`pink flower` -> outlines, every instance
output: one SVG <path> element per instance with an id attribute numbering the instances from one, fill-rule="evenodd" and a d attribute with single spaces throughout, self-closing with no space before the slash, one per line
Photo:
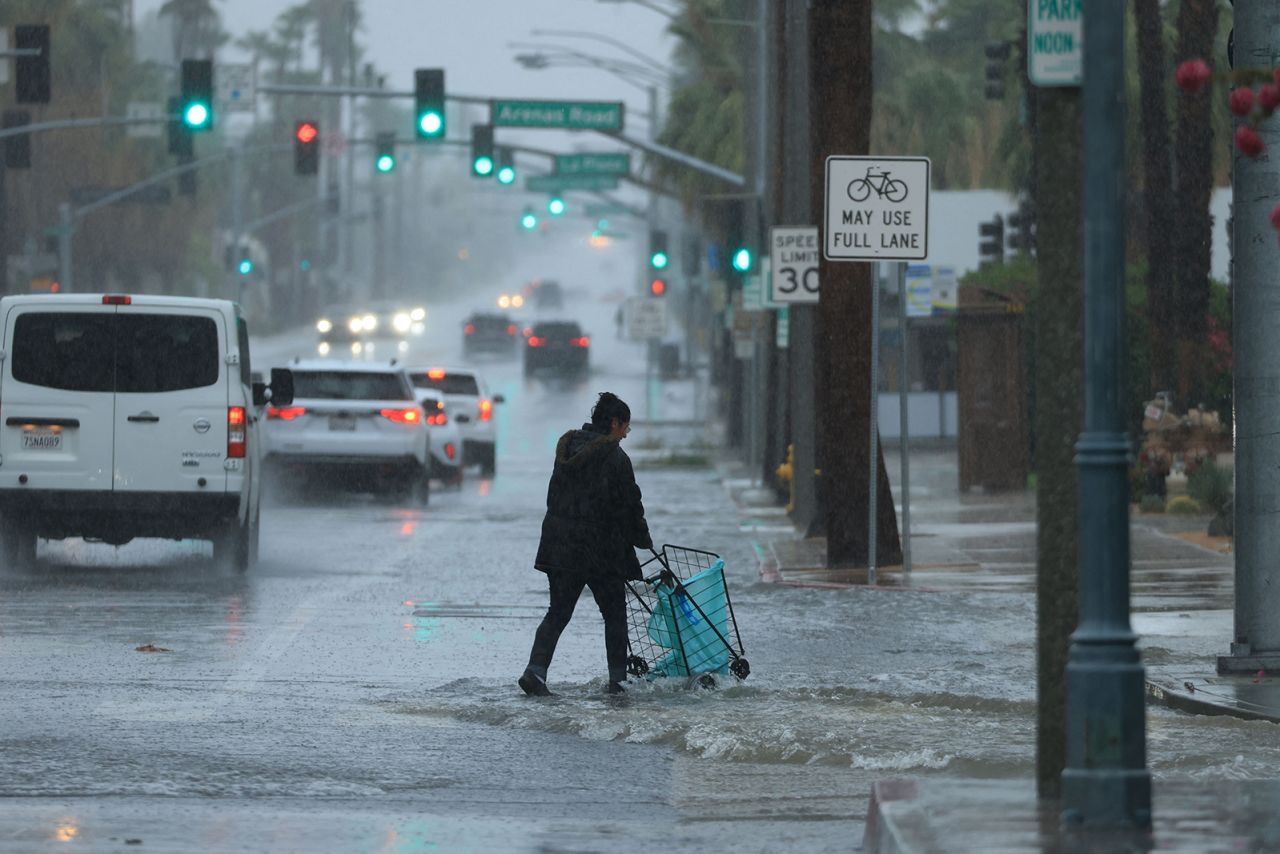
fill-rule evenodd
<path id="1" fill-rule="evenodd" d="M 1188 92 L 1197 92 L 1212 78 L 1212 71 L 1206 62 L 1201 59 L 1192 59 L 1185 61 L 1178 66 L 1175 73 L 1175 81 L 1180 88 Z"/>
<path id="2" fill-rule="evenodd" d="M 1258 96 L 1258 101 L 1262 109 L 1268 114 L 1274 111 L 1280 104 L 1280 86 L 1270 84 L 1266 84 L 1259 89 Z"/>
<path id="3" fill-rule="evenodd" d="M 1245 155 L 1251 158 L 1256 157 L 1264 151 L 1265 145 L 1260 135 L 1252 128 L 1242 124 L 1236 131 L 1234 140 L 1236 148 Z"/>
<path id="4" fill-rule="evenodd" d="M 1238 87 L 1231 92 L 1229 98 L 1229 107 L 1231 112 L 1235 115 L 1242 118 L 1248 116 L 1252 110 L 1254 105 L 1254 93 L 1252 89 L 1248 87 Z"/>

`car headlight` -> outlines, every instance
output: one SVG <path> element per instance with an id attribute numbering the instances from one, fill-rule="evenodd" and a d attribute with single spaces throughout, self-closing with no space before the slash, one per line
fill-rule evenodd
<path id="1" fill-rule="evenodd" d="M 413 321 L 408 313 L 402 313 L 395 314 L 393 321 L 393 326 L 396 332 L 402 333 L 406 333 L 410 330 Z"/>
<path id="2" fill-rule="evenodd" d="M 333 326 L 332 322 L 327 319 L 320 319 L 316 325 L 317 331 L 322 334 L 328 333 L 332 330 Z"/>
<path id="3" fill-rule="evenodd" d="M 376 330 L 378 323 L 376 316 L 369 314 L 361 317 L 361 326 L 363 330 L 368 331 Z"/>
<path id="4" fill-rule="evenodd" d="M 518 294 L 511 297 L 511 306 L 517 308 L 522 307 L 524 303 L 524 298 Z"/>
<path id="5" fill-rule="evenodd" d="M 413 309 L 410 313 L 410 317 L 412 321 L 419 322 L 423 321 L 426 316 L 426 309 L 419 307 Z"/>
<path id="6" fill-rule="evenodd" d="M 498 299 L 498 303 L 499 307 L 504 308 L 509 308 L 511 305 L 511 300 L 510 296 L 503 294 Z"/>
<path id="7" fill-rule="evenodd" d="M 357 333 L 357 334 L 363 330 L 361 318 L 358 317 L 354 317 L 349 320 L 348 327 L 352 333 Z"/>
<path id="8" fill-rule="evenodd" d="M 319 354 L 323 356 L 328 355 L 331 349 L 331 345 L 327 342 L 321 342 L 318 346 L 318 350 Z"/>

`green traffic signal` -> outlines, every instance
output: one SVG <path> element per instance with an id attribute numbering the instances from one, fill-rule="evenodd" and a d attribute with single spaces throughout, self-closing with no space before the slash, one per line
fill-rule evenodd
<path id="1" fill-rule="evenodd" d="M 751 269 L 752 263 L 752 252 L 747 248 L 743 247 L 736 250 L 732 257 L 732 264 L 735 270 L 739 272 L 746 272 Z"/>
<path id="2" fill-rule="evenodd" d="M 530 210 L 526 210 L 521 219 L 521 226 L 526 230 L 532 230 L 536 228 L 538 224 L 538 220 L 535 214 Z"/>
<path id="3" fill-rule="evenodd" d="M 395 168 L 395 162 L 392 156 L 387 154 L 383 154 L 378 157 L 375 164 L 378 172 L 383 174 L 390 173 Z"/>
<path id="4" fill-rule="evenodd" d="M 515 181 L 516 173 L 513 167 L 508 165 L 503 167 L 498 171 L 497 178 L 499 182 L 504 185 L 510 185 Z"/>
<path id="5" fill-rule="evenodd" d="M 253 272 L 253 262 L 248 258 L 243 258 L 239 263 L 238 270 L 241 276 L 246 276 Z"/>
<path id="6" fill-rule="evenodd" d="M 208 105 L 200 102 L 193 102 L 186 105 L 183 111 L 183 122 L 186 127 L 193 130 L 204 129 L 207 125 L 211 115 Z"/>
<path id="7" fill-rule="evenodd" d="M 475 158 L 473 165 L 473 173 L 479 176 L 488 176 L 492 174 L 494 167 L 494 162 L 492 158 L 484 155 Z"/>
<path id="8" fill-rule="evenodd" d="M 669 260 L 668 255 L 663 251 L 655 251 L 651 256 L 651 266 L 655 269 L 660 270 L 664 269 L 668 266 Z"/>
<path id="9" fill-rule="evenodd" d="M 427 111 L 420 116 L 418 124 L 422 136 L 429 137 L 435 137 L 439 135 L 443 127 L 443 118 L 437 111 Z"/>
<path id="10" fill-rule="evenodd" d="M 566 209 L 566 204 L 563 199 L 557 197 L 553 197 L 548 200 L 547 207 L 549 213 L 553 216 L 558 216 L 563 215 Z"/>
<path id="11" fill-rule="evenodd" d="M 442 140 L 445 135 L 445 82 L 443 69 L 421 69 L 415 69 L 415 108 L 414 112 L 416 134 L 420 139 L 433 140 Z"/>
<path id="12" fill-rule="evenodd" d="M 183 60 L 180 69 L 180 92 L 179 99 L 181 120 L 184 126 L 190 131 L 209 131 L 213 124 L 213 105 L 214 89 L 212 60 Z"/>

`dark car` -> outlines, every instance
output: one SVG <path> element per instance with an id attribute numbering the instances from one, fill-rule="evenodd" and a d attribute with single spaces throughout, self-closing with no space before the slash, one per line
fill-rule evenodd
<path id="1" fill-rule="evenodd" d="M 510 354 L 514 353 L 519 339 L 519 328 L 507 315 L 499 313 L 475 313 L 466 319 L 463 326 L 463 339 L 464 353 L 468 355 L 484 352 Z"/>
<path id="2" fill-rule="evenodd" d="M 575 321 L 542 321 L 534 324 L 525 340 L 524 367 L 525 377 L 546 370 L 576 377 L 585 377 L 588 370 L 590 341 Z"/>

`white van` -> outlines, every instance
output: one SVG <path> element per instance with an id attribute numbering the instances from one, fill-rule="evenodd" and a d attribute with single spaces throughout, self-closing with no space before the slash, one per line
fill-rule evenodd
<path id="1" fill-rule="evenodd" d="M 289 372 L 272 372 L 272 388 L 252 381 L 247 327 L 236 304 L 228 301 L 159 296 L 69 294 L 53 296 L 16 296 L 0 299 L 0 566 L 33 563 L 37 538 L 82 537 L 120 546 L 136 537 L 212 539 L 216 559 L 243 571 L 257 558 L 259 522 L 260 412 L 270 394 L 283 405 L 293 396 Z"/>

